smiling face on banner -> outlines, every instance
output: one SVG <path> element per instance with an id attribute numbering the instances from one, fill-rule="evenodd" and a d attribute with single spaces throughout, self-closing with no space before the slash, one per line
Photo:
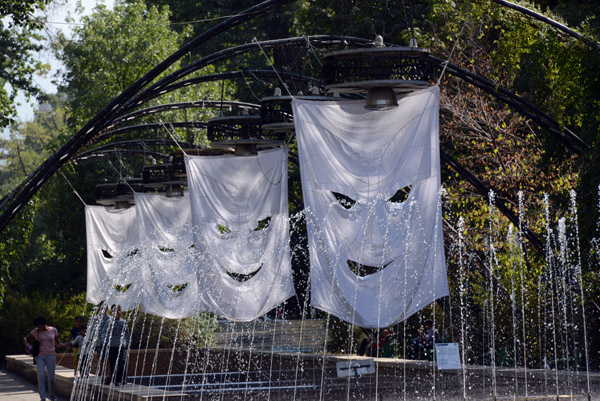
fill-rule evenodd
<path id="1" fill-rule="evenodd" d="M 111 304 L 116 303 L 123 305 L 124 309 L 129 309 L 140 303 L 143 287 L 139 274 L 141 262 L 139 253 L 137 225 L 135 208 L 117 210 L 99 206 L 86 206 L 87 276 L 87 301 L 96 304 L 103 300 Z"/>
<path id="2" fill-rule="evenodd" d="M 139 278 L 144 279 L 146 283 L 142 305 L 143 310 L 148 313 L 169 318 L 181 318 L 191 316 L 204 309 L 199 300 L 197 271 L 192 257 L 193 238 L 189 197 L 187 193 L 180 197 L 167 198 L 164 194 L 135 193 L 135 201 L 140 241 L 140 253 L 143 260 L 143 269 Z"/>
<path id="3" fill-rule="evenodd" d="M 438 89 L 434 88 L 413 93 L 400 100 L 398 108 L 385 111 L 366 111 L 363 102 L 314 102 L 293 100 L 294 116 L 298 141 L 303 191 L 306 209 L 311 263 L 311 301 L 313 306 L 363 327 L 385 327 L 402 320 L 434 300 L 447 294 L 439 196 L 439 158 L 437 126 Z"/>
<path id="4" fill-rule="evenodd" d="M 186 157 L 186 164 L 192 211 L 192 221 L 197 230 L 195 234 L 195 248 L 202 284 L 204 300 L 208 309 L 232 320 L 249 321 L 261 316 L 291 296 L 293 292 L 290 263 L 287 203 L 287 147 L 261 152 L 256 156 L 214 156 Z"/>

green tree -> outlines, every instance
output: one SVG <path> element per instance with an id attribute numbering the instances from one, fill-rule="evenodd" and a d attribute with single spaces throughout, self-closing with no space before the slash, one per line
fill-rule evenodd
<path id="1" fill-rule="evenodd" d="M 16 98 L 20 90 L 28 97 L 34 96 L 39 98 L 42 94 L 41 90 L 34 84 L 33 77 L 37 74 L 43 74 L 50 68 L 36 58 L 35 53 L 41 49 L 39 30 L 43 25 L 43 19 L 35 16 L 35 12 L 43 10 L 50 0 L 27 0 L 23 1 L 3 0 L 0 3 L 0 131 L 14 123 L 16 114 Z"/>
<path id="2" fill-rule="evenodd" d="M 60 95 L 49 95 L 46 102 L 40 105 L 34 112 L 34 119 L 30 122 L 13 124 L 7 138 L 0 138 L 0 197 L 6 196 L 10 191 L 37 168 L 56 149 L 58 136 L 66 129 L 66 117 L 63 102 Z"/>
<path id="3" fill-rule="evenodd" d="M 65 64 L 65 70 L 62 76 L 62 86 L 67 96 L 69 104 L 68 112 L 71 127 L 76 128 L 81 127 L 109 102 L 155 66 L 177 50 L 189 32 L 176 33 L 170 29 L 168 8 L 146 7 L 143 2 L 137 1 L 127 4 L 118 0 L 111 11 L 101 4 L 96 7 L 93 14 L 82 18 L 82 25 L 73 30 L 73 39 L 69 40 L 63 36 L 54 44 L 58 58 Z"/>

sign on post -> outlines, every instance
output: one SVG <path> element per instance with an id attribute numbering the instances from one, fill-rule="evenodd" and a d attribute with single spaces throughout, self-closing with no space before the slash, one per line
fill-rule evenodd
<path id="1" fill-rule="evenodd" d="M 375 373 L 374 361 L 371 357 L 371 359 L 358 359 L 345 361 L 336 363 L 337 373 L 338 377 L 356 376 Z"/>
<path id="2" fill-rule="evenodd" d="M 459 354 L 459 350 L 458 343 L 436 343 L 435 346 L 437 366 L 438 370 L 444 370 L 461 369 L 461 364 Z"/>

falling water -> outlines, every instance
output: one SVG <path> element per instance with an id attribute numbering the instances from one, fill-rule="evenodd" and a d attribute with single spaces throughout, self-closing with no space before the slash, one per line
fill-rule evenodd
<path id="1" fill-rule="evenodd" d="M 522 334 L 522 344 L 523 364 L 524 378 L 525 398 L 528 398 L 527 351 L 526 322 L 525 299 L 525 295 L 526 287 L 524 275 L 525 265 L 524 261 L 525 255 L 523 248 L 524 238 L 525 218 L 523 196 L 523 191 L 518 191 L 519 207 L 519 229 L 518 233 L 519 245 L 519 271 L 520 279 L 521 301 Z M 516 362 L 516 355 L 515 357 L 515 364 Z"/>
<path id="2" fill-rule="evenodd" d="M 510 294 L 511 306 L 512 324 L 513 346 L 513 360 L 514 374 L 515 396 L 519 393 L 518 382 L 518 376 L 517 339 L 516 329 L 517 325 L 516 310 L 517 308 L 516 303 L 515 274 L 516 268 L 514 262 L 515 255 L 514 254 L 514 248 L 516 247 L 512 224 L 509 228 L 507 241 L 511 246 L 512 249 L 508 252 L 511 252 L 510 261 L 510 270 L 511 290 Z"/>
<path id="3" fill-rule="evenodd" d="M 552 220 L 548 196 L 544 196 L 545 242 L 545 266 L 539 272 L 529 270 L 524 237 L 528 229 L 523 194 L 519 193 L 519 228 L 504 225 L 495 206 L 495 194 L 490 193 L 488 234 L 484 240 L 487 259 L 479 272 L 469 245 L 474 241 L 469 235 L 470 228 L 463 216 L 456 216 L 456 238 L 446 243 L 455 249 L 456 258 L 448 258 L 456 273 L 454 295 L 454 330 L 460 327 L 459 346 L 460 370 L 451 375 L 439 371 L 435 363 L 406 361 L 413 321 L 405 320 L 392 329 L 398 343 L 396 359 L 382 361 L 375 355 L 377 367 L 375 376 L 359 378 L 366 386 L 360 391 L 354 381 L 354 376 L 341 379 L 331 376 L 334 355 L 330 355 L 327 339 L 334 330 L 331 316 L 319 312 L 324 318 L 323 332 L 318 335 L 326 340 L 317 356 L 302 350 L 308 321 L 311 316 L 308 292 L 298 300 L 298 315 L 301 320 L 297 349 L 287 353 L 279 349 L 277 340 L 286 330 L 286 321 L 277 317 L 274 322 L 253 321 L 245 325 L 221 321 L 221 350 L 210 344 L 208 337 L 196 342 L 185 337 L 191 330 L 180 320 L 171 321 L 167 332 L 167 320 L 142 313 L 140 308 L 134 308 L 125 315 L 132 332 L 129 342 L 139 351 L 128 354 L 127 364 L 136 372 L 152 372 L 143 381 L 136 376 L 128 389 L 141 393 L 149 387 L 159 388 L 162 400 L 171 399 L 176 384 L 183 378 L 177 396 L 182 400 L 197 394 L 197 399 L 282 399 L 276 380 L 289 380 L 289 398 L 327 400 L 339 395 L 343 399 L 427 400 L 432 399 L 446 400 L 517 397 L 531 398 L 554 392 L 557 398 L 568 394 L 577 400 L 584 386 L 589 400 L 597 389 L 600 379 L 590 369 L 583 270 L 586 258 L 581 255 L 576 196 L 572 192 L 568 217 Z M 114 383 L 104 389 L 99 383 L 103 378 L 102 367 L 90 358 L 82 368 L 83 373 L 75 383 L 71 399 L 91 401 L 103 399 L 108 391 L 118 399 L 120 389 Z M 344 357 L 350 359 L 356 346 L 351 323 L 340 338 L 344 343 Z M 446 324 L 440 317 L 441 309 L 432 305 L 413 317 L 415 321 L 431 315 L 437 325 Z M 507 344 L 510 353 L 511 341 L 514 360 L 506 370 L 497 348 Z M 580 379 L 576 362 L 580 348 L 584 348 L 586 376 Z M 297 230 L 303 218 L 312 219 L 310 211 L 304 211 L 290 219 L 291 230 Z M 93 332 L 93 323 L 101 318 L 101 311 L 94 311 L 90 319 L 90 344 L 96 343 L 98 334 Z M 261 380 L 268 382 L 256 393 L 254 365 L 258 367 Z M 308 250 L 296 247 L 291 251 L 308 261 Z M 315 391 L 306 396 L 301 386 L 310 382 Z M 165 331 L 173 348 L 163 352 Z M 191 332 L 200 331 L 201 320 L 193 320 Z M 390 301 L 386 298 L 377 312 L 377 319 Z M 403 287 L 405 292 L 409 281 L 405 270 Z M 456 393 L 449 395 L 447 383 L 455 387 Z M 271 330 L 272 338 L 258 333 L 264 330 Z M 370 212 L 371 223 L 377 225 L 376 215 Z M 217 359 L 219 372 L 214 374 L 213 365 Z M 480 362 L 487 366 L 474 368 L 471 364 Z M 511 254 L 504 254 L 504 239 Z M 290 373 L 281 374 L 282 366 L 286 366 Z M 386 243 L 390 234 L 386 229 L 383 235 Z M 385 372 L 384 363 L 394 367 Z M 237 334 L 249 341 L 236 340 Z M 238 392 L 228 392 L 237 385 Z M 473 300 L 474 293 L 482 299 Z M 365 228 L 361 235 L 369 235 Z M 337 255 L 328 255 L 333 261 Z"/>
<path id="4" fill-rule="evenodd" d="M 558 371 L 557 341 L 556 334 L 556 325 L 555 306 L 553 289 L 554 287 L 554 259 L 552 249 L 553 249 L 552 244 L 553 232 L 550 226 L 550 216 L 548 195 L 544 195 L 544 202 L 546 222 L 546 231 L 547 235 L 546 246 L 546 272 L 548 276 L 549 290 L 546 294 L 550 296 L 551 306 L 551 315 L 552 319 L 550 324 L 552 328 L 552 343 L 555 371 L 555 386 L 557 399 L 560 394 L 559 386 Z"/>
<path id="5" fill-rule="evenodd" d="M 467 362 L 466 355 L 466 350 L 467 346 L 466 339 L 468 338 L 466 325 L 467 319 L 466 297 L 468 285 L 468 272 L 466 266 L 466 262 L 464 259 L 464 239 L 465 225 L 463 217 L 460 217 L 458 225 L 458 241 L 459 263 L 459 289 L 460 301 L 461 345 L 462 385 L 463 385 L 463 400 L 467 400 L 467 388 L 466 384 L 467 378 L 467 371 L 466 366 Z"/>
<path id="6" fill-rule="evenodd" d="M 587 323 L 585 311 L 585 302 L 583 284 L 582 262 L 581 257 L 581 250 L 579 240 L 579 229 L 577 209 L 576 196 L 575 191 L 570 191 L 570 199 L 571 213 L 573 217 L 573 222 L 575 231 L 576 263 L 575 270 L 576 278 L 579 288 L 579 292 L 581 308 L 581 312 L 583 327 L 583 331 L 586 373 L 586 387 L 589 401 L 591 398 L 591 387 L 590 383 L 589 360 L 588 340 L 587 333 Z"/>
<path id="7" fill-rule="evenodd" d="M 493 234 L 497 232 L 495 218 L 495 194 L 491 190 L 489 193 L 489 209 L 490 213 L 489 222 L 489 238 L 488 251 L 489 287 L 490 325 L 490 347 L 489 351 L 490 355 L 492 374 L 492 394 L 495 400 L 497 396 L 496 375 L 496 366 L 495 353 L 496 349 L 495 342 L 495 317 L 494 294 L 494 267 L 497 263 L 495 252 L 495 250 Z"/>

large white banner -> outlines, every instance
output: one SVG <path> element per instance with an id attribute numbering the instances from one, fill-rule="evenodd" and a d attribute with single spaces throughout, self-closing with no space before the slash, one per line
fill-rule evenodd
<path id="1" fill-rule="evenodd" d="M 88 256 L 87 297 L 88 302 L 97 303 L 104 300 L 110 304 L 120 304 L 125 311 L 140 305 L 143 311 L 168 318 L 180 318 L 192 316 L 204 309 L 199 299 L 196 266 L 193 259 L 193 235 L 191 227 L 191 215 L 188 195 L 176 198 L 168 198 L 161 194 L 149 194 L 135 193 L 135 207 L 120 210 L 99 206 L 86 206 L 87 252 Z"/>
<path id="2" fill-rule="evenodd" d="M 293 108 L 298 144 L 303 194 L 306 210 L 311 266 L 311 305 L 365 328 L 385 327 L 400 322 L 435 300 L 448 294 L 442 232 L 438 122 L 439 104 L 439 88 L 435 86 L 428 89 L 414 92 L 400 99 L 398 108 L 382 111 L 364 109 L 364 102 L 316 102 L 293 99 Z M 408 192 L 406 199 L 399 201 L 403 189 Z"/>
<path id="3" fill-rule="evenodd" d="M 203 302 L 207 309 L 234 321 L 250 321 L 263 315 L 290 297 L 294 295 L 289 246 L 289 227 L 287 201 L 287 147 L 258 152 L 257 156 L 185 156 L 193 224 L 195 228 L 195 250 Z"/>
<path id="4" fill-rule="evenodd" d="M 180 318 L 192 316 L 197 313 L 204 310 L 199 297 L 197 269 L 193 256 L 193 234 L 191 222 L 191 210 L 188 192 L 181 197 L 167 197 L 163 194 L 152 194 L 136 193 L 134 198 L 137 214 L 139 235 L 141 246 L 141 256 L 143 260 L 143 276 L 146 281 L 145 292 L 142 305 L 143 310 L 148 313 L 169 318 Z"/>
<path id="5" fill-rule="evenodd" d="M 116 303 L 122 305 L 123 309 L 131 309 L 140 303 L 143 295 L 144 281 L 141 277 L 138 231 L 136 209 L 112 209 L 101 206 L 86 206 L 87 274 L 87 301 L 96 304 L 103 300 L 111 304 Z"/>

